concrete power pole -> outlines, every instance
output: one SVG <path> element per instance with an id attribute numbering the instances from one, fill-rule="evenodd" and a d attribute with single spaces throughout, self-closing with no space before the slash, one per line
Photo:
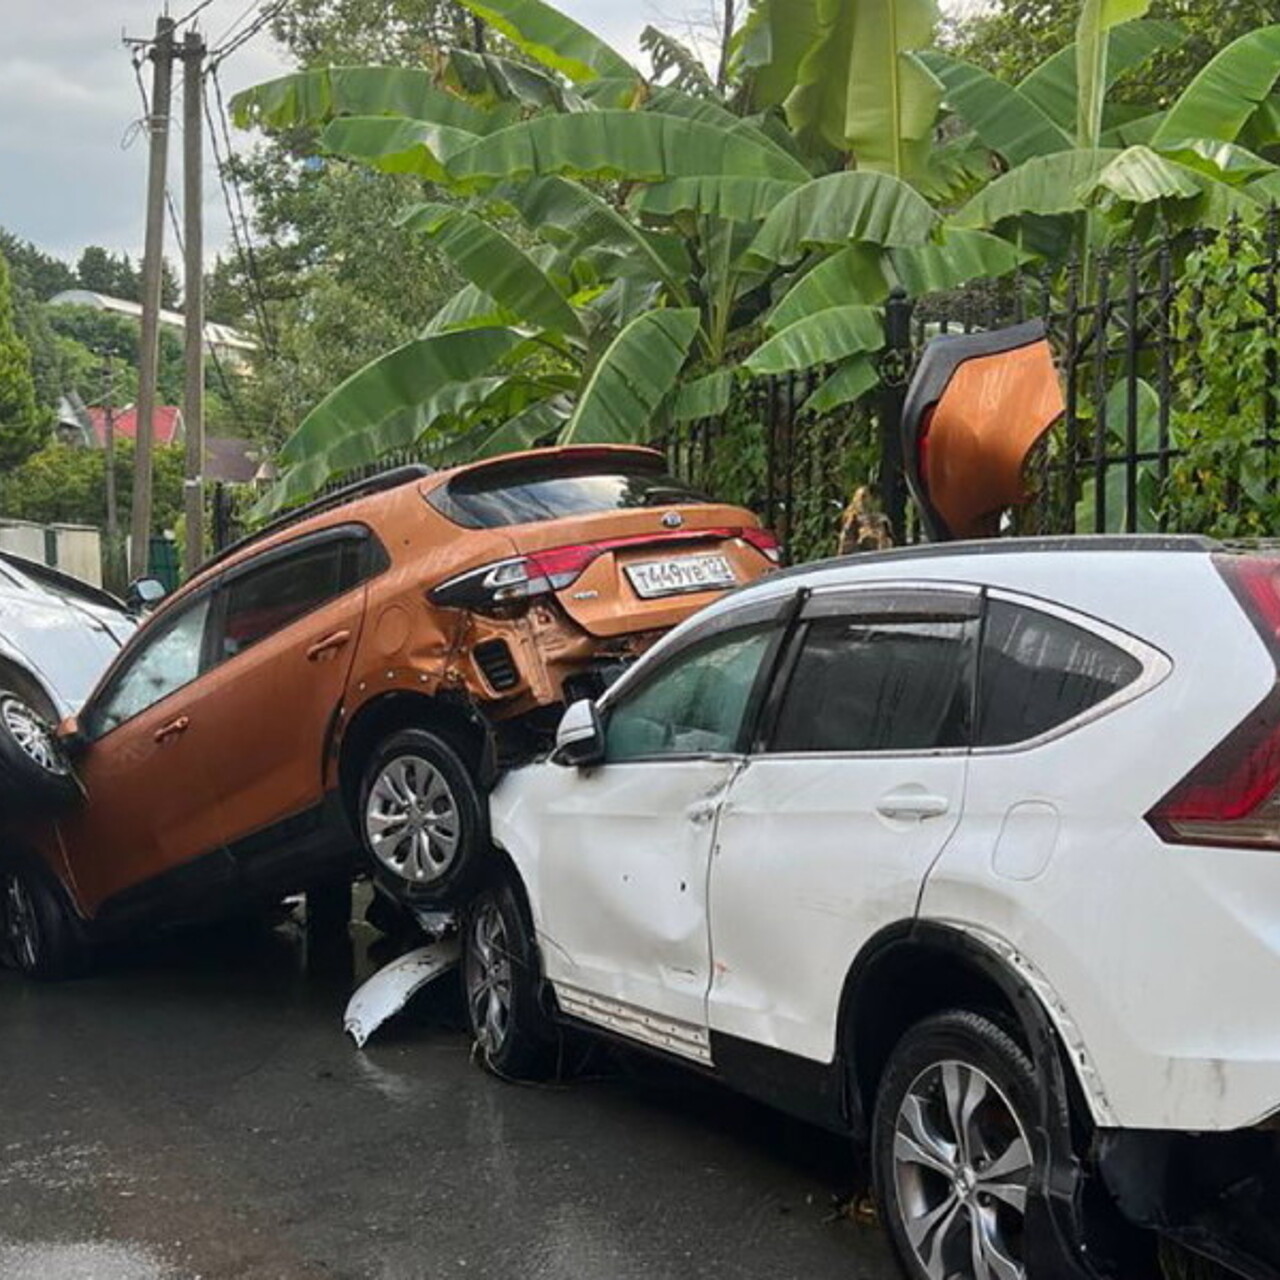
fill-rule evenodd
<path id="1" fill-rule="evenodd" d="M 184 568 L 188 577 L 194 574 L 204 560 L 204 364 L 202 105 L 205 45 L 201 35 L 189 29 L 184 42 L 183 118 L 184 232 L 184 362 L 185 374 L 183 413 L 185 436 L 185 467 L 184 504 L 186 533 Z"/>
<path id="2" fill-rule="evenodd" d="M 131 548 L 129 574 L 134 577 L 147 574 L 152 506 L 153 425 L 158 373 L 159 327 L 163 257 L 164 210 L 174 51 L 174 20 L 159 16 L 150 55 L 154 68 L 151 106 L 145 242 L 142 277 L 142 305 L 137 432 L 133 494 Z"/>

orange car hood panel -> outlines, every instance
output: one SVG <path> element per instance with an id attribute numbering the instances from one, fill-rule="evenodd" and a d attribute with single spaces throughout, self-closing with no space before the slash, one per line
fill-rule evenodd
<path id="1" fill-rule="evenodd" d="M 965 361 L 935 406 L 928 433 L 925 471 L 931 502 L 956 538 L 990 536 L 1002 510 L 1028 500 L 1022 467 L 1029 450 L 1065 410 L 1062 390 L 1049 343 L 1041 341 L 1011 351 Z"/>

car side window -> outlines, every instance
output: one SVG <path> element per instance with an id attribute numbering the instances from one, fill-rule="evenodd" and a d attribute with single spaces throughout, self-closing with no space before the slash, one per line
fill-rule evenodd
<path id="1" fill-rule="evenodd" d="M 606 728 L 606 763 L 652 758 L 727 753 L 737 750 L 748 702 L 773 632 L 769 625 L 730 631 L 693 645 L 670 662 L 633 695 L 622 700 L 610 710 Z"/>
<path id="2" fill-rule="evenodd" d="M 977 746 L 1003 746 L 1031 740 L 1070 721 L 1124 689 L 1142 674 L 1142 664 L 1136 657 L 1083 627 L 1028 607 L 993 599 L 988 602 L 982 649 L 978 702 Z"/>
<path id="3" fill-rule="evenodd" d="M 327 540 L 273 560 L 259 568 L 251 568 L 224 586 L 220 630 L 215 649 L 218 661 L 232 658 L 346 591 L 361 579 L 360 562 L 361 542 L 353 538 Z"/>
<path id="4" fill-rule="evenodd" d="M 968 747 L 978 624 L 976 619 L 865 619 L 846 617 L 817 619 L 808 626 L 797 661 L 787 684 L 769 748 L 771 753 L 866 752 L 921 751 Z"/>
<path id="5" fill-rule="evenodd" d="M 159 623 L 155 630 L 144 637 L 126 665 L 114 679 L 108 692 L 91 717 L 89 731 L 94 738 L 103 736 L 193 681 L 201 673 L 206 628 L 212 596 L 206 596 Z"/>

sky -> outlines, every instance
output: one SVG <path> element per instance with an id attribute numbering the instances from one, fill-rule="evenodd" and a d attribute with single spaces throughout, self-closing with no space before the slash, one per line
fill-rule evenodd
<path id="1" fill-rule="evenodd" d="M 143 112 L 131 60 L 121 37 L 149 37 L 164 0 L 0 0 L 0 226 L 53 254 L 73 261 L 85 245 L 97 244 L 138 257 L 142 243 L 147 141 L 137 124 Z M 640 62 L 639 34 L 651 21 L 677 34 L 708 11 L 711 0 L 556 0 L 557 6 Z M 280 51 L 265 32 L 235 52 L 221 68 L 225 94 L 288 71 Z M 257 7 L 256 0 L 209 0 L 198 21 L 213 46 Z M 210 254 L 228 248 L 229 224 L 206 149 L 206 246 Z M 175 195 L 181 191 L 179 134 L 173 130 L 168 183 Z M 182 18 L 198 0 L 170 0 L 172 16 Z M 166 227 L 166 251 L 176 263 L 178 256 L 171 229 Z M 947 0 L 952 7 L 976 0 Z M 150 65 L 141 69 L 149 87 Z"/>

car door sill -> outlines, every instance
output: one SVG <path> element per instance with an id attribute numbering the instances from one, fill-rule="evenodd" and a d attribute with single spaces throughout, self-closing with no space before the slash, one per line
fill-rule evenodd
<path id="1" fill-rule="evenodd" d="M 634 1005 L 582 990 L 571 985 L 557 982 L 552 985 L 562 1013 L 576 1020 L 609 1030 L 624 1038 L 704 1066 L 712 1065 L 709 1039 L 706 1030 L 693 1024 L 659 1015 Z"/>

